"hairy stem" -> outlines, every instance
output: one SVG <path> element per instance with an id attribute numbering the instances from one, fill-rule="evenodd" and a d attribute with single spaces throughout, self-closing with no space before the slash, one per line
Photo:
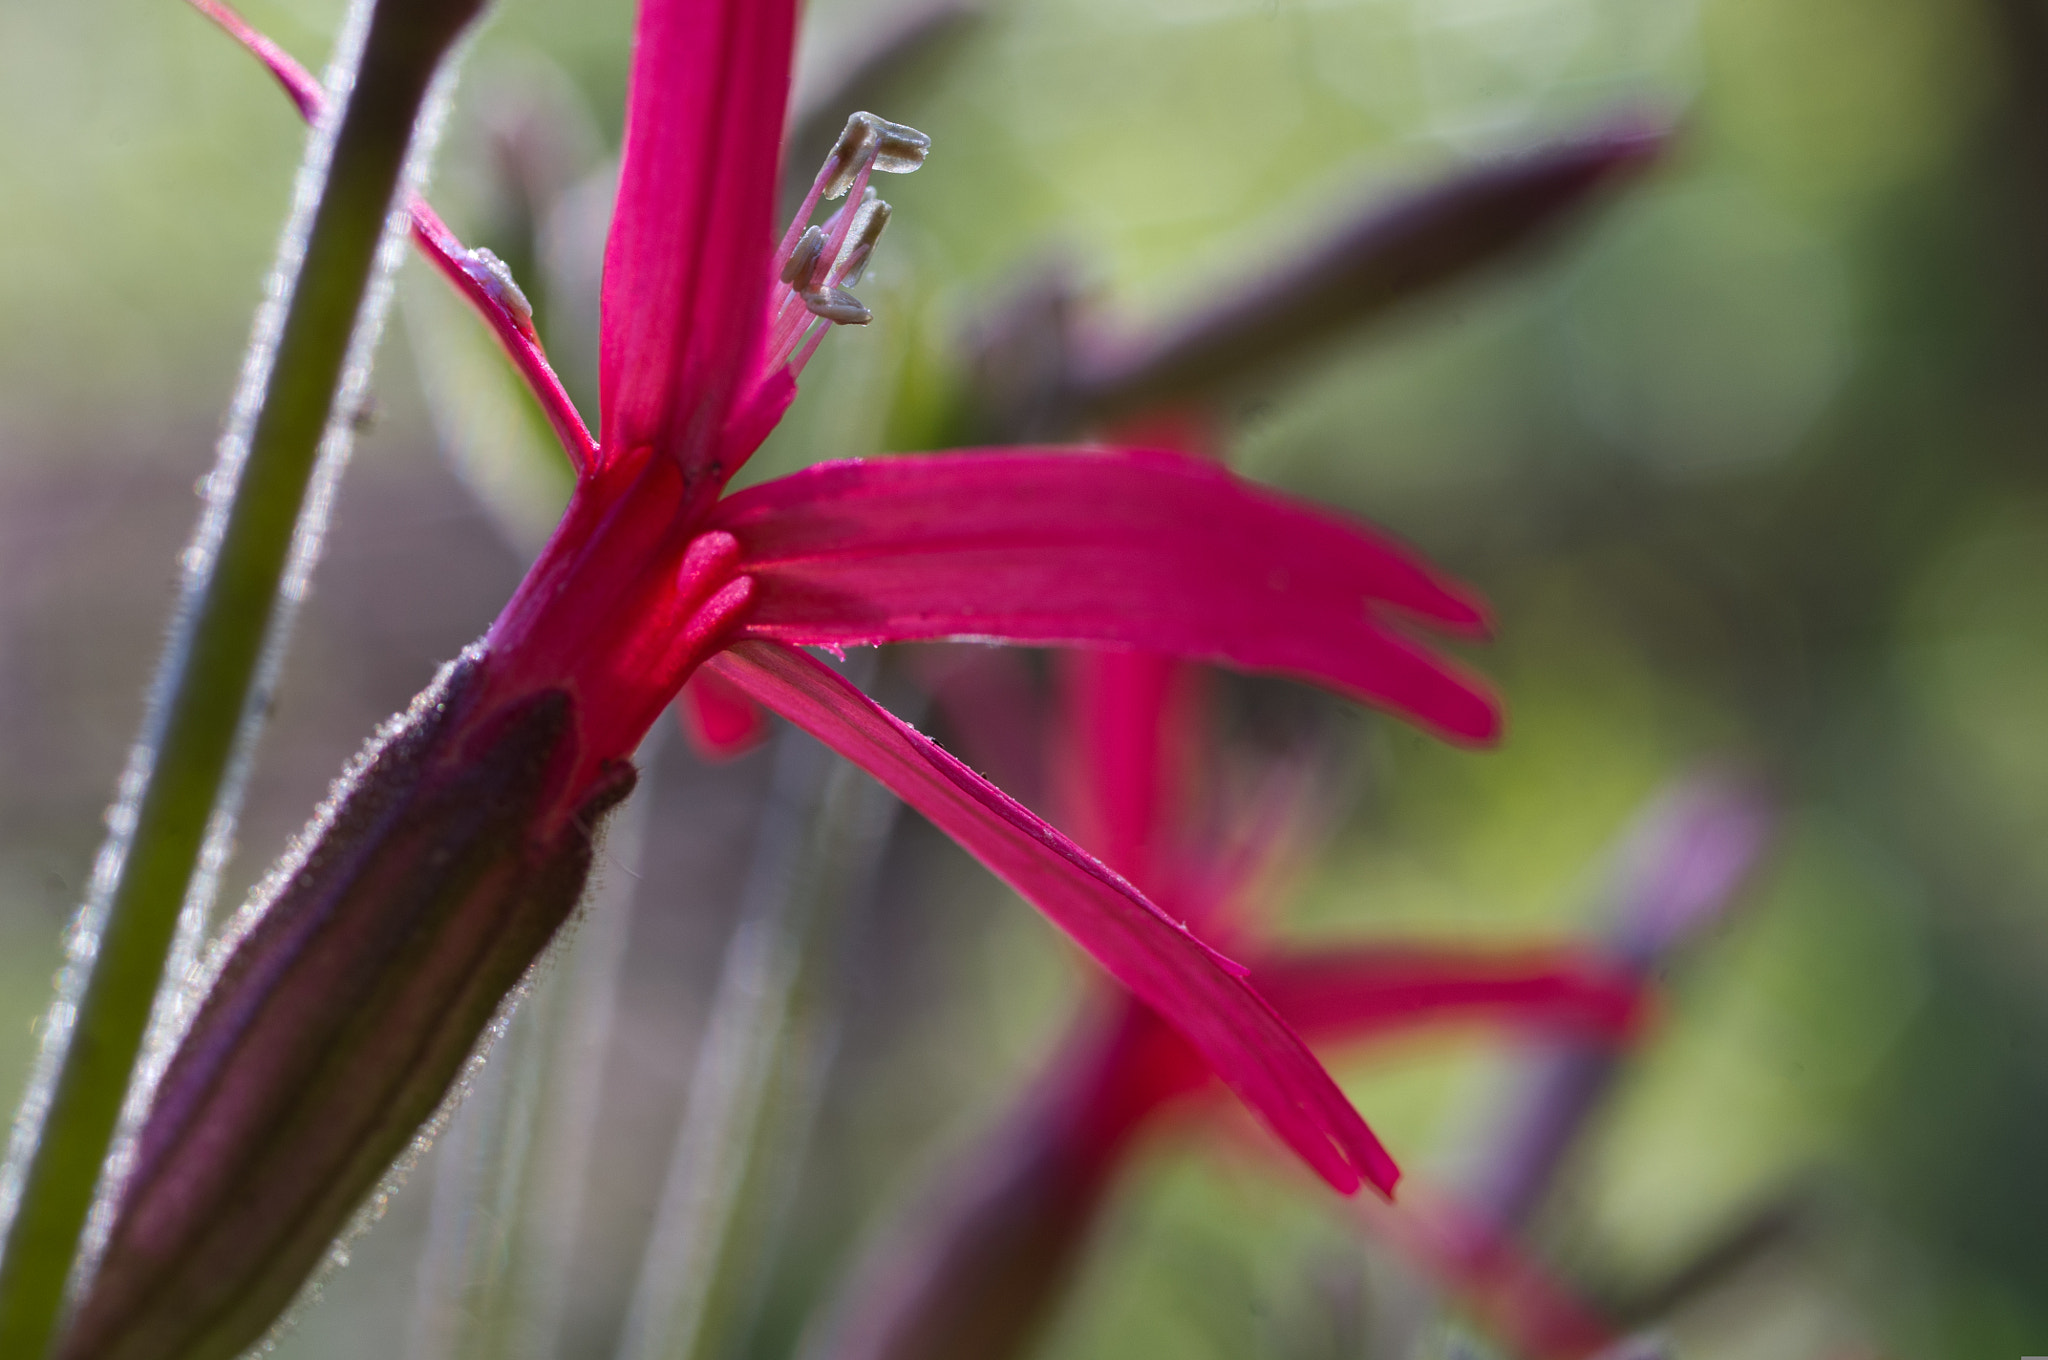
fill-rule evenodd
<path id="1" fill-rule="evenodd" d="M 317 550 L 376 328 L 364 311 L 383 241 L 394 237 L 392 209 L 439 60 L 482 0 L 382 1 L 353 25 L 364 36 L 340 120 L 315 134 L 302 170 L 298 205 L 281 247 L 271 306 L 259 319 L 236 411 L 208 484 L 209 506 L 189 551 L 181 607 L 96 870 L 93 890 L 71 934 L 72 965 L 51 1017 L 42 1069 L 19 1116 L 0 1206 L 13 1210 L 0 1267 L 0 1354 L 35 1358 L 48 1349 L 173 946 L 196 943 L 212 884 L 230 838 L 239 779 L 281 650 L 283 621 Z M 352 391 L 336 402 L 346 372 Z"/>

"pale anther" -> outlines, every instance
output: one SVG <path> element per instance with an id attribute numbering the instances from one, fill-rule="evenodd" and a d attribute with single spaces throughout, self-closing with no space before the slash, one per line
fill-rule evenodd
<path id="1" fill-rule="evenodd" d="M 862 205 L 834 262 L 831 277 L 841 284 L 850 285 L 859 281 L 867 262 L 890 219 L 891 209 L 887 202 L 873 196 L 870 189 L 868 199 Z"/>
<path id="2" fill-rule="evenodd" d="M 888 173 L 909 173 L 923 166 L 930 149 L 930 137 L 915 128 L 875 118 L 877 145 L 876 150 L 875 169 Z"/>
<path id="3" fill-rule="evenodd" d="M 809 276 L 822 252 L 827 238 L 822 226 L 812 225 L 802 234 L 780 274 L 781 280 L 786 284 L 794 285 Z"/>
<path id="4" fill-rule="evenodd" d="M 928 153 L 931 139 L 914 128 L 893 123 L 866 112 L 856 112 L 849 119 L 826 162 L 822 195 L 826 200 L 842 197 L 850 190 L 863 167 L 872 164 L 873 169 L 889 173 L 908 173 L 922 166 Z"/>
<path id="5" fill-rule="evenodd" d="M 828 288 L 800 295 L 805 307 L 814 315 L 838 325 L 867 325 L 872 319 L 872 312 L 851 293 L 841 288 Z"/>

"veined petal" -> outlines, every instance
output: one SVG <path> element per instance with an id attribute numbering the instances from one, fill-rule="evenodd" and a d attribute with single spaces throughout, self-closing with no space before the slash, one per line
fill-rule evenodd
<path id="1" fill-rule="evenodd" d="M 1261 958 L 1252 969 L 1259 989 L 1290 1024 L 1312 1042 L 1361 1038 L 1398 1028 L 1457 1019 L 1470 1019 L 1619 1040 L 1630 1036 L 1642 1018 L 1646 1000 L 1642 987 L 1626 969 L 1578 949 L 1511 950 L 1378 944 L 1304 950 Z"/>
<path id="2" fill-rule="evenodd" d="M 1396 614 L 1464 634 L 1484 631 L 1484 615 L 1471 597 L 1398 547 L 1354 523 L 1244 481 L 1199 460 L 1161 451 L 991 451 L 824 464 L 734 494 L 713 511 L 714 526 L 735 534 L 760 588 L 748 634 L 801 644 L 850 645 L 953 636 L 982 636 L 1023 643 L 1121 646 L 1302 678 L 1402 713 L 1447 736 L 1481 742 L 1498 735 L 1499 710 L 1484 688 L 1389 625 Z"/>
<path id="3" fill-rule="evenodd" d="M 706 476 L 714 489 L 732 469 L 717 469 L 720 436 L 745 370 L 754 360 L 769 259 L 782 125 L 788 99 L 795 0 L 644 0 L 637 25 L 619 189 L 604 265 L 600 367 L 601 437 L 607 460 L 622 449 L 646 444 L 679 461 L 694 488 Z"/>
<path id="4" fill-rule="evenodd" d="M 423 198 L 415 197 L 409 205 L 413 240 L 416 247 L 485 321 L 542 409 L 573 468 L 579 474 L 595 463 L 596 442 L 546 355 L 530 319 L 508 306 L 490 273 L 475 267 L 476 256 L 467 249 Z"/>
<path id="5" fill-rule="evenodd" d="M 820 663 L 784 645 L 741 643 L 708 663 L 716 672 L 863 767 L 960 843 L 1076 940 L 1124 986 L 1171 1021 L 1221 1077 L 1325 1180 L 1345 1194 L 1355 1189 L 1361 1176 L 1386 1194 L 1400 1175 L 1388 1154 L 1299 1039 L 1226 962 L 1079 847 Z"/>
<path id="6" fill-rule="evenodd" d="M 1476 1020 L 1515 1030 L 1581 1036 L 1618 1043 L 1632 1037 L 1648 1008 L 1643 988 L 1622 965 L 1602 961 L 1586 951 L 1563 949 L 1483 949 L 1446 946 L 1366 944 L 1255 956 L 1250 976 L 1259 992 L 1299 1036 L 1318 1048 Z M 1203 1088 L 1211 1074 L 1204 1058 L 1146 1008 L 1132 1004 L 1121 1016 L 1102 1060 L 1107 1064 L 1085 1102 L 1086 1144 L 1113 1151 L 1162 1105 Z"/>

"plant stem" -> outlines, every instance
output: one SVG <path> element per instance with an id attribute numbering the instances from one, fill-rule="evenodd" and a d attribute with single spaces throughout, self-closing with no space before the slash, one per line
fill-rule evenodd
<path id="1" fill-rule="evenodd" d="M 1724 916 L 1769 846 L 1774 817 L 1768 798 L 1751 779 L 1712 769 L 1677 781 L 1644 811 L 1617 850 L 1610 888 L 1605 947 L 1612 957 L 1647 983 L 1701 928 Z M 1489 1121 L 1495 1132 L 1475 1161 L 1465 1192 L 1469 1206 L 1503 1231 L 1524 1230 L 1541 1207 L 1578 1140 L 1610 1092 L 1626 1056 L 1610 1048 L 1578 1043 L 1540 1045 L 1531 1053 L 1504 1111 L 1496 1111 Z"/>
<path id="2" fill-rule="evenodd" d="M 235 411 L 207 486 L 209 503 L 188 553 L 181 606 L 95 871 L 93 890 L 70 934 L 72 962 L 51 1015 L 43 1064 L 17 1122 L 3 1198 L 15 1201 L 0 1267 L 0 1355 L 36 1358 L 48 1350 L 161 983 L 183 981 L 166 963 L 176 944 L 195 945 L 232 828 L 243 768 L 269 696 L 289 616 L 317 551 L 383 307 L 364 307 L 374 274 L 387 280 L 404 219 L 391 211 L 440 59 L 482 0 L 358 4 L 351 26 L 363 39 L 339 123 L 316 130 L 302 168 L 297 204 L 279 252 L 270 305 L 260 314 Z M 349 391 L 335 401 L 346 371 Z"/>

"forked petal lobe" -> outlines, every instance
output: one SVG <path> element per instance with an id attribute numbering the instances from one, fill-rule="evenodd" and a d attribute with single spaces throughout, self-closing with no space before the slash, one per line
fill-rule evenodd
<path id="1" fill-rule="evenodd" d="M 851 645 L 948 637 L 984 637 L 1025 644 L 1116 645 L 1300 678 L 1396 711 L 1454 739 L 1486 743 L 1500 732 L 1499 707 L 1481 685 L 1398 629 L 1400 620 L 1470 635 L 1484 630 L 1484 615 L 1471 595 L 1425 566 L 1418 557 L 1354 522 L 1244 481 L 1197 459 L 1165 452 L 992 450 L 817 466 L 734 494 L 716 507 L 711 520 L 740 539 L 761 588 L 748 634 L 804 645 Z"/>

